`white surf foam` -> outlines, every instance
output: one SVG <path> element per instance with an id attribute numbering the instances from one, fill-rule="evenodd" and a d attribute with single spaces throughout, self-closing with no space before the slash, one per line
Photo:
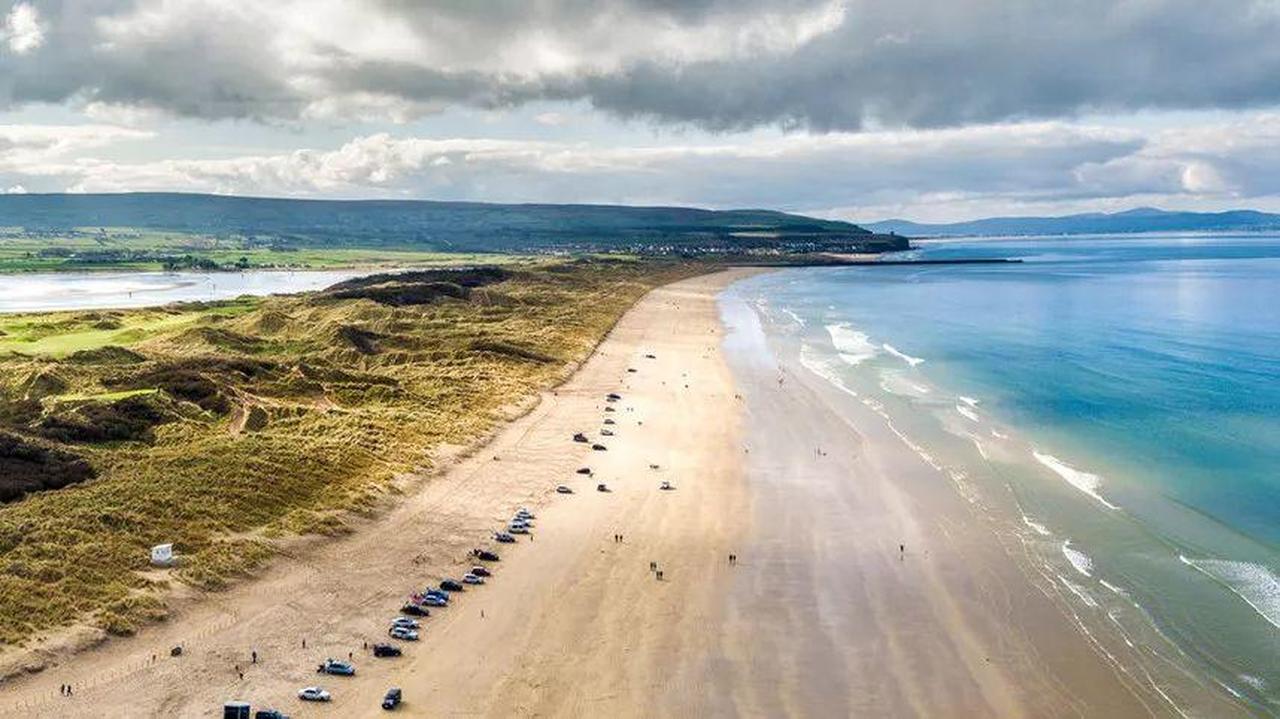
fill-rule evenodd
<path id="1" fill-rule="evenodd" d="M 848 364 L 857 365 L 876 356 L 877 348 L 870 341 L 866 334 L 853 329 L 846 323 L 840 323 L 825 326 L 840 357 Z"/>
<path id="2" fill-rule="evenodd" d="M 1258 615 L 1280 630 L 1280 578 L 1267 567 L 1249 562 L 1214 559 L 1192 559 L 1180 554 L 1179 559 L 1227 588 L 1248 604 Z"/>
<path id="3" fill-rule="evenodd" d="M 1085 577 L 1092 577 L 1093 563 L 1090 557 L 1083 552 L 1071 547 L 1071 540 L 1065 540 L 1061 546 L 1062 553 L 1077 571 Z"/>
<path id="4" fill-rule="evenodd" d="M 856 398 L 859 394 L 845 383 L 832 365 L 833 361 L 824 357 L 816 350 L 807 344 L 802 344 L 800 354 L 800 360 L 802 365 L 840 390 Z"/>
<path id="5" fill-rule="evenodd" d="M 796 323 L 801 327 L 805 327 L 806 323 L 803 319 L 790 309 L 785 308 L 781 311 L 788 316 Z"/>
<path id="6" fill-rule="evenodd" d="M 959 401 L 971 407 L 975 407 L 979 404 L 979 400 L 971 397 L 963 396 L 958 396 Z"/>
<path id="7" fill-rule="evenodd" d="M 1098 581 L 1103 586 L 1117 595 L 1127 598 L 1129 596 L 1124 589 L 1116 585 L 1110 583 L 1105 580 L 1100 578 Z"/>
<path id="8" fill-rule="evenodd" d="M 1043 525 L 1031 519 L 1023 513 L 1022 518 L 1023 523 L 1025 524 L 1034 531 L 1042 536 L 1051 536 L 1051 532 Z"/>
<path id="9" fill-rule="evenodd" d="M 925 360 L 921 358 L 911 356 L 904 353 L 889 344 L 886 343 L 881 345 L 886 352 L 906 362 L 911 366 L 914 367 L 924 362 Z"/>
<path id="10" fill-rule="evenodd" d="M 1095 599 L 1090 595 L 1084 587 L 1071 581 L 1060 575 L 1055 575 L 1063 585 L 1090 607 L 1097 608 L 1099 605 Z"/>
<path id="11" fill-rule="evenodd" d="M 974 423 L 980 422 L 980 417 L 968 406 L 957 404 L 955 408 L 957 412 Z"/>
<path id="12" fill-rule="evenodd" d="M 1079 470 L 1065 463 L 1051 455 L 1032 450 L 1034 457 L 1042 464 L 1056 473 L 1070 484 L 1110 509 L 1119 509 L 1119 507 L 1105 499 L 1098 491 L 1103 481 L 1098 475 Z"/>
<path id="13" fill-rule="evenodd" d="M 997 439 L 1008 439 L 1008 435 L 1000 432 L 994 429 L 991 429 L 990 432 L 993 437 Z"/>

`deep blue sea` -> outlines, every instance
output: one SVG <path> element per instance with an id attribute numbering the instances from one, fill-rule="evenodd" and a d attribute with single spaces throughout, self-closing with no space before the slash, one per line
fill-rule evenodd
<path id="1" fill-rule="evenodd" d="M 1196 691 L 1227 692 L 1253 714 L 1280 714 L 1280 236 L 1241 235 L 989 239 L 923 243 L 910 258 L 1005 257 L 1023 259 L 1021 264 L 801 269 L 761 275 L 738 285 L 776 331 L 800 332 L 804 365 L 883 413 L 992 507 L 1013 496 L 1019 541 L 1043 557 L 1045 576 L 1105 650 L 1169 696 L 1172 707 L 1194 716 Z"/>

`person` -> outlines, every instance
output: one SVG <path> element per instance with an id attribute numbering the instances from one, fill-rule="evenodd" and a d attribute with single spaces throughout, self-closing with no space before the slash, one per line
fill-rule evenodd
<path id="1" fill-rule="evenodd" d="M 303 638 L 302 639 L 302 648 L 305 649 L 306 647 L 306 641 L 305 637 Z"/>
<path id="2" fill-rule="evenodd" d="M 60 695 L 65 696 L 66 689 L 66 685 L 64 684 L 60 684 Z"/>
<path id="3" fill-rule="evenodd" d="M 251 653 L 251 663 L 256 664 L 258 658 L 256 650 L 252 650 Z"/>
<path id="4" fill-rule="evenodd" d="M 650 571 L 656 571 L 657 569 L 657 564 L 655 561 L 651 561 L 649 567 L 650 567 Z"/>
<path id="5" fill-rule="evenodd" d="M 663 580 L 663 571 L 661 570 L 657 570 L 656 574 L 656 578 L 659 582 Z"/>
<path id="6" fill-rule="evenodd" d="M 240 680 L 243 681 L 244 677 L 244 675 L 243 671 L 239 671 L 238 674 Z"/>

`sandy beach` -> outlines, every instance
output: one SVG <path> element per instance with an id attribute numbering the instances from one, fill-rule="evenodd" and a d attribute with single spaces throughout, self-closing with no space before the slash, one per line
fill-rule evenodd
<path id="1" fill-rule="evenodd" d="M 799 369 L 775 363 L 746 313 L 729 310 L 729 328 L 721 323 L 718 293 L 744 270 L 686 280 L 654 291 L 627 314 L 578 373 L 479 450 L 411 490 L 397 509 L 364 522 L 353 535 L 316 544 L 232 590 L 180 605 L 172 619 L 126 640 L 115 640 L 0 690 L 0 716 L 219 716 L 223 700 L 241 699 L 297 717 L 380 716 L 379 700 L 390 685 L 404 688 L 406 716 L 1147 716 L 1161 713 L 1129 688 L 1017 566 L 947 482 L 866 411 L 833 397 Z M 502 555 L 487 586 L 472 588 L 424 621 L 423 641 L 405 644 L 401 659 L 373 659 L 363 646 L 385 639 L 386 626 L 409 591 L 467 571 L 474 546 L 495 546 Z M 488 538 L 521 505 L 537 514 L 533 534 L 513 545 L 494 545 Z M 321 677 L 314 668 L 324 657 L 346 658 L 352 654 L 357 677 Z M 314 683 L 333 692 L 333 703 L 307 706 L 294 697 L 297 689 Z M 570 440 L 577 431 L 607 445 L 607 452 Z M 59 697 L 58 685 L 70 682 L 76 696 Z M 568 496 L 553 492 L 563 482 L 576 490 Z M 615 436 L 599 435 L 608 417 Z"/>

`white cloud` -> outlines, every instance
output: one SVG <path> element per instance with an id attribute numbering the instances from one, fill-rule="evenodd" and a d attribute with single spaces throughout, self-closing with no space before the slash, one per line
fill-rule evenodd
<path id="1" fill-rule="evenodd" d="M 20 2 L 13 5 L 5 17 L 4 23 L 3 36 L 10 50 L 19 55 L 24 55 L 38 48 L 43 44 L 45 37 L 45 31 L 38 12 L 34 6 L 25 2 Z"/>

